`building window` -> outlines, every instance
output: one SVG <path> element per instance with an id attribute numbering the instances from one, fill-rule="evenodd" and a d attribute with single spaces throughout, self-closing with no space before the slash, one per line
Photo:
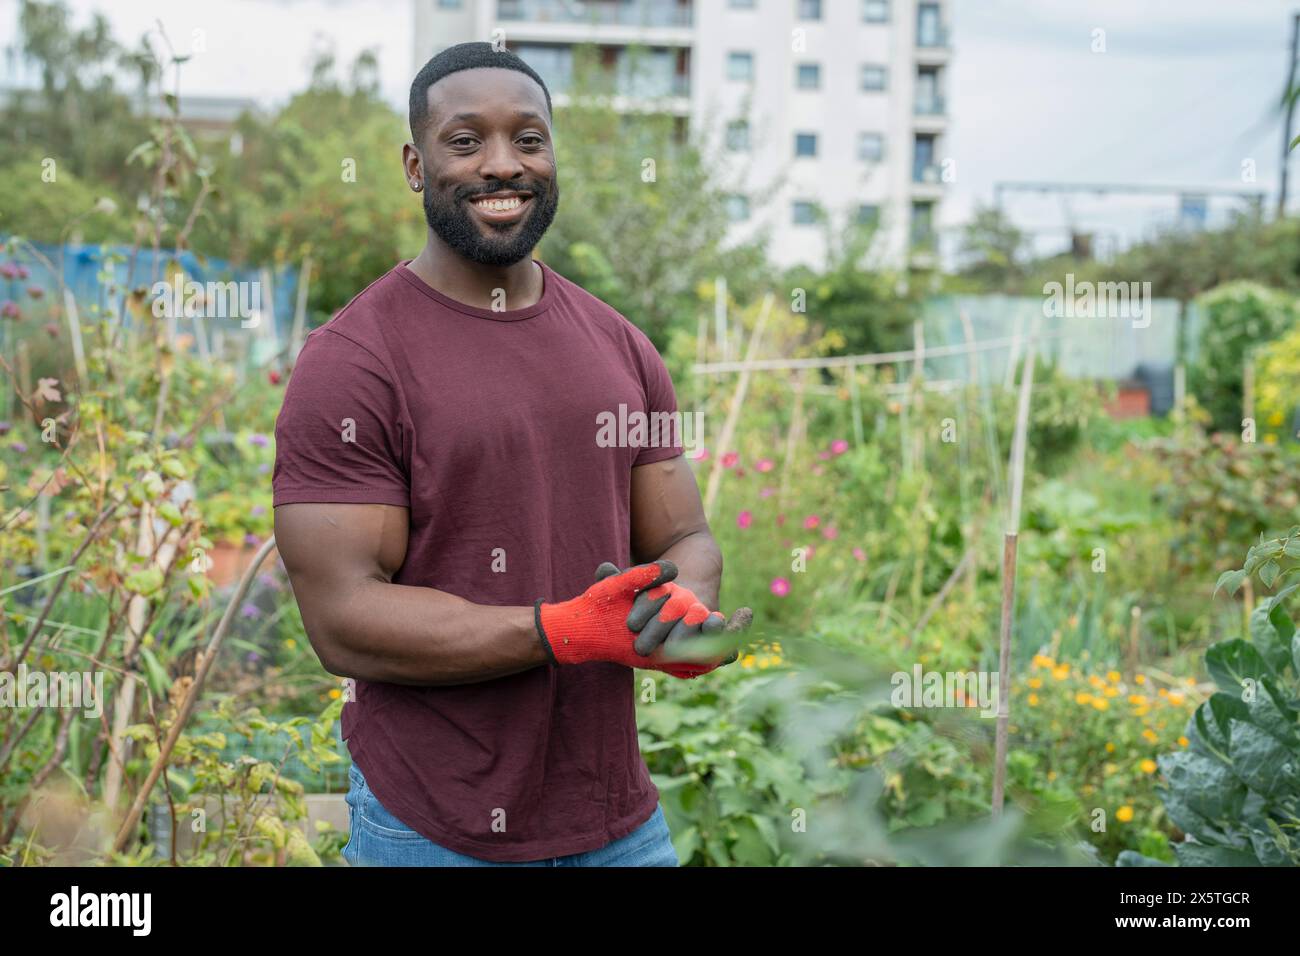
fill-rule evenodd
<path id="1" fill-rule="evenodd" d="M 940 179 L 940 172 L 936 164 L 936 136 L 928 134 L 917 134 L 915 140 L 913 170 L 913 181 L 919 183 L 938 183 Z"/>
<path id="2" fill-rule="evenodd" d="M 817 154 L 817 135 L 814 133 L 795 133 L 795 157 L 815 157 Z"/>
<path id="3" fill-rule="evenodd" d="M 911 237 L 913 245 L 924 248 L 933 248 L 935 241 L 935 237 L 933 215 L 934 207 L 933 203 L 923 202 L 913 202 L 912 207 Z"/>
<path id="4" fill-rule="evenodd" d="M 755 6 L 755 0 L 728 0 L 728 7 L 735 9 L 753 9 Z"/>
<path id="5" fill-rule="evenodd" d="M 742 119 L 733 121 L 728 123 L 726 134 L 726 143 L 728 150 L 736 152 L 748 152 L 750 148 L 750 123 L 746 120 Z"/>
<path id="6" fill-rule="evenodd" d="M 887 72 L 885 66 L 870 64 L 864 64 L 861 69 L 861 90 L 866 91 L 885 91 Z"/>
<path id="7" fill-rule="evenodd" d="M 797 66 L 797 88 L 802 89 L 814 90 L 820 88 L 820 65 L 815 63 L 804 63 Z"/>
<path id="8" fill-rule="evenodd" d="M 792 205 L 792 222 L 796 225 L 814 225 L 817 221 L 817 208 L 816 203 L 808 201 L 794 201 Z"/>
<path id="9" fill-rule="evenodd" d="M 820 20 L 822 17 L 822 7 L 821 0 L 798 0 L 798 18 L 802 20 Z"/>
<path id="10" fill-rule="evenodd" d="M 919 3 L 917 10 L 917 37 L 916 42 L 918 47 L 941 47 L 946 45 L 946 36 L 941 20 L 939 4 L 934 3 Z"/>
<path id="11" fill-rule="evenodd" d="M 917 74 L 915 92 L 915 112 L 919 115 L 944 115 L 944 100 L 941 92 L 940 79 L 938 68 L 930 67 L 920 67 Z"/>
<path id="12" fill-rule="evenodd" d="M 883 135 L 877 132 L 861 132 L 858 138 L 858 157 L 859 161 L 878 162 L 883 160 L 884 142 Z"/>
<path id="13" fill-rule="evenodd" d="M 747 196 L 732 193 L 725 198 L 725 206 L 728 219 L 732 222 L 740 222 L 748 220 L 750 215 L 749 201 Z"/>
<path id="14" fill-rule="evenodd" d="M 440 9 L 444 9 L 453 10 L 462 8 L 462 0 L 438 0 L 438 5 Z"/>
<path id="15" fill-rule="evenodd" d="M 732 52 L 728 53 L 727 70 L 728 79 L 739 81 L 752 81 L 754 69 L 753 54 L 749 52 Z"/>
<path id="16" fill-rule="evenodd" d="M 862 0 L 862 21 L 869 23 L 887 23 L 889 19 L 889 0 Z"/>
<path id="17" fill-rule="evenodd" d="M 879 216 L 880 210 L 878 205 L 874 204 L 860 204 L 857 209 L 856 216 L 856 221 L 858 225 L 869 226 L 875 227 L 879 222 Z"/>

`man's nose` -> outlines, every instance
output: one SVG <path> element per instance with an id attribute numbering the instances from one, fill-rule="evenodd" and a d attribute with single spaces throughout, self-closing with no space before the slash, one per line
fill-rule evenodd
<path id="1" fill-rule="evenodd" d="M 522 175 L 524 167 L 513 145 L 507 137 L 492 137 L 485 143 L 479 173 L 486 179 L 512 180 Z"/>

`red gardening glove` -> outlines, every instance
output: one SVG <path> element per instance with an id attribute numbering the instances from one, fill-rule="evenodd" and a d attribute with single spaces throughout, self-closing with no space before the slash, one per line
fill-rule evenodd
<path id="1" fill-rule="evenodd" d="M 548 603 L 541 599 L 535 602 L 535 622 L 541 640 L 554 664 L 576 664 L 591 661 L 607 661 L 633 667 L 660 670 L 678 677 L 689 678 L 715 669 L 721 662 L 695 662 L 672 658 L 660 650 L 649 656 L 638 655 L 633 646 L 637 635 L 627 627 L 627 620 L 638 592 L 663 585 L 676 576 L 677 568 L 671 561 L 662 561 L 636 567 L 604 577 L 580 595 L 564 602 Z M 701 621 L 709 616 L 706 609 Z"/>

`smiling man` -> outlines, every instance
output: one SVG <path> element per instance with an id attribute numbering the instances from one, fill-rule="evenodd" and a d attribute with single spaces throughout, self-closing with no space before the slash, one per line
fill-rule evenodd
<path id="1" fill-rule="evenodd" d="M 678 865 L 657 793 L 638 747 L 632 667 L 693 679 L 733 660 L 717 607 L 722 565 L 678 434 L 656 435 L 634 448 L 597 441 L 598 420 L 620 407 L 677 418 L 674 390 L 661 358 L 643 333 L 617 312 L 529 255 L 556 215 L 559 198 L 550 97 L 541 79 L 516 55 L 471 42 L 434 56 L 412 83 L 404 173 L 411 190 L 422 194 L 429 232 L 422 253 L 377 279 L 306 340 L 276 425 L 275 534 L 311 642 L 327 671 L 351 679 L 341 726 L 352 756 L 351 837 L 343 855 L 353 865 Z M 744 628 L 750 612 L 740 609 L 729 630 Z"/>

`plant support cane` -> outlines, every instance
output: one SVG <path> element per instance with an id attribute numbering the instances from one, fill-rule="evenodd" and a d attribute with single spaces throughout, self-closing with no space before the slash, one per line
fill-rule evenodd
<path id="1" fill-rule="evenodd" d="M 1038 322 L 1036 316 L 1029 337 L 1020 386 L 1018 410 L 1010 460 L 1011 478 L 1011 502 L 1004 539 L 1002 570 L 1002 592 L 999 658 L 999 693 L 995 740 L 995 760 L 992 796 L 992 809 L 994 816 L 1000 816 L 1003 808 L 1005 786 L 1010 686 L 1010 651 L 1016 577 L 1016 560 L 1027 431 L 1036 353 Z"/>

